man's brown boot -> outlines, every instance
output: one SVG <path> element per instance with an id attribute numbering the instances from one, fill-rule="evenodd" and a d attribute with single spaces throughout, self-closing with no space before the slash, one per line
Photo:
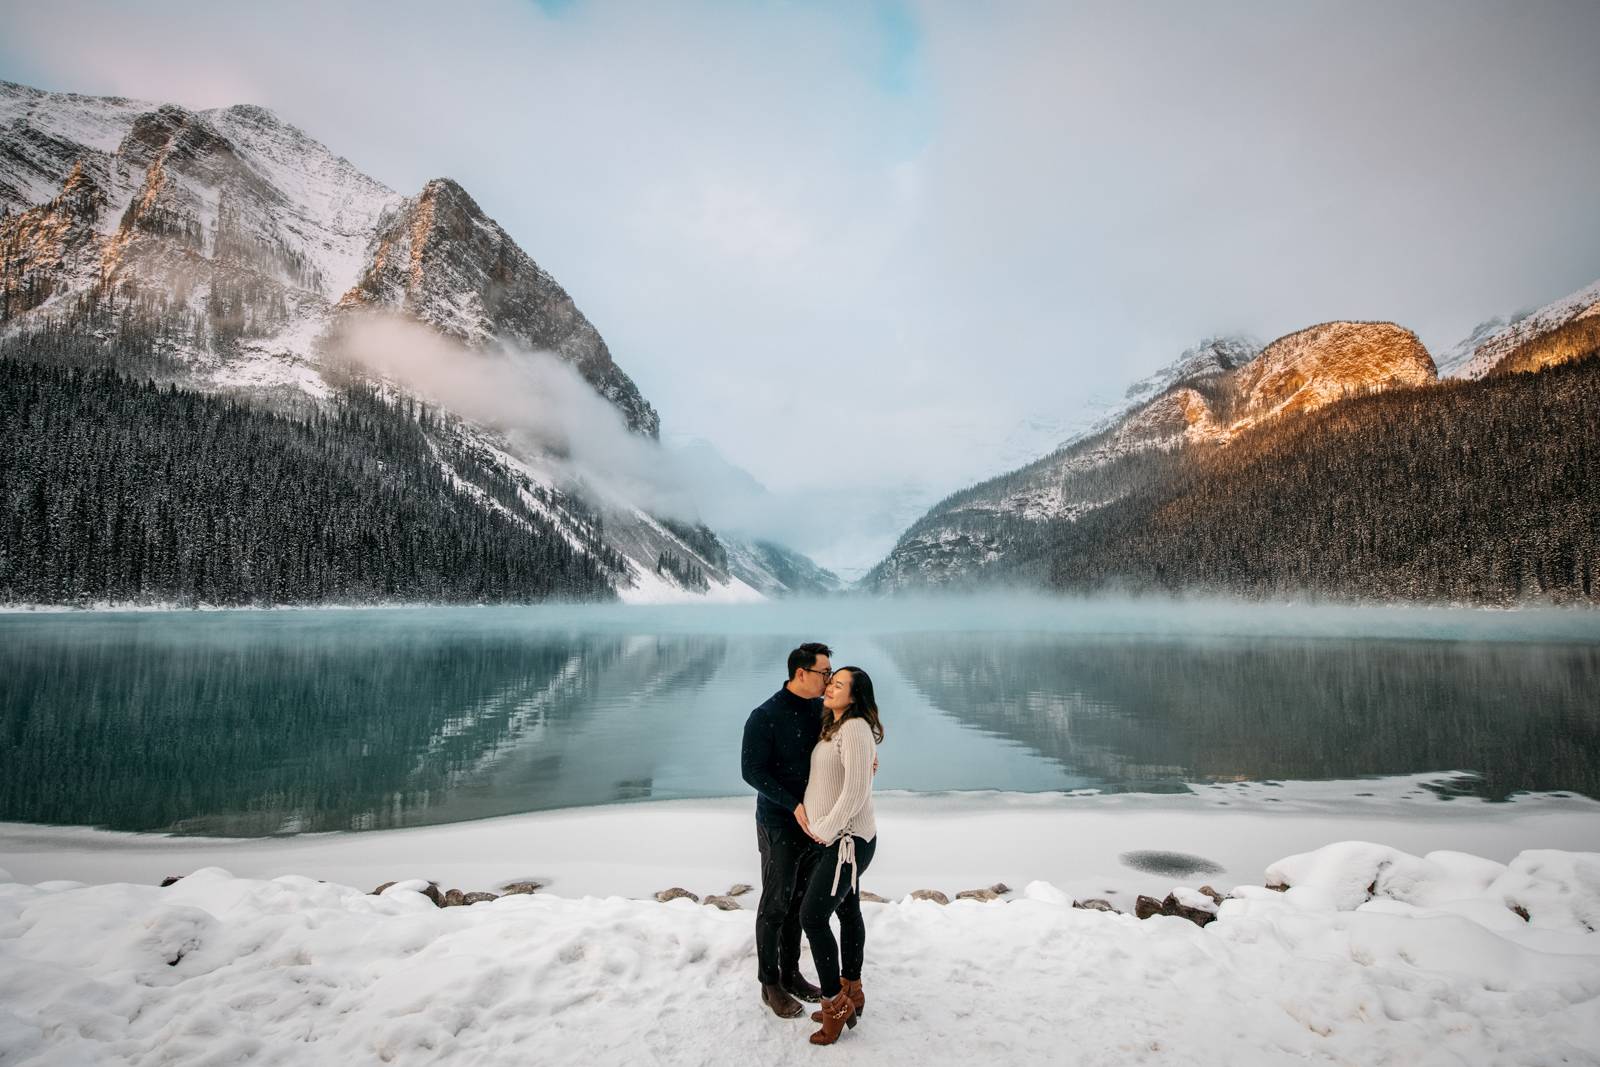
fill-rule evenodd
<path id="1" fill-rule="evenodd" d="M 855 1016 L 846 1024 L 853 1029 L 858 1019 L 864 1014 L 864 994 L 860 980 L 841 979 L 842 992 L 849 998 L 855 1010 Z M 811 1014 L 812 1022 L 823 1022 L 823 1013 L 819 1010 Z"/>
<path id="2" fill-rule="evenodd" d="M 833 1044 L 848 1024 L 855 1019 L 854 1006 L 845 992 L 841 988 L 841 992 L 833 997 L 824 999 L 821 1008 L 821 1029 L 811 1035 L 809 1039 L 811 1043 L 820 1045 Z"/>
<path id="3" fill-rule="evenodd" d="M 803 1013 L 803 1005 L 779 985 L 774 983 L 761 985 L 761 999 L 779 1018 L 795 1018 Z"/>
<path id="4" fill-rule="evenodd" d="M 794 975 L 783 978 L 780 983 L 790 994 L 803 1001 L 818 1002 L 822 999 L 822 989 L 809 981 L 797 971 Z"/>

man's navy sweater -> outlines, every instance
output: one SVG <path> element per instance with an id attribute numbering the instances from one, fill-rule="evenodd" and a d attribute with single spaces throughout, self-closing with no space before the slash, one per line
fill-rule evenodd
<path id="1" fill-rule="evenodd" d="M 811 753 L 820 735 L 822 710 L 821 698 L 807 699 L 796 696 L 785 687 L 751 712 L 744 729 L 741 760 L 742 778 L 757 791 L 756 819 L 758 823 L 781 827 L 795 824 L 794 809 L 802 803 L 809 775 Z"/>

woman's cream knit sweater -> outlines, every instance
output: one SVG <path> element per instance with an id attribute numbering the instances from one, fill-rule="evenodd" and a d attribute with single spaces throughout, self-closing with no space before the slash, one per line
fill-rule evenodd
<path id="1" fill-rule="evenodd" d="M 835 872 L 835 892 L 840 868 L 847 863 L 852 866 L 852 885 L 855 881 L 853 836 L 872 841 L 877 834 L 871 795 L 873 774 L 874 740 L 866 720 L 855 718 L 846 721 L 831 739 L 818 742 L 812 751 L 809 778 L 803 800 L 812 834 L 828 843 L 844 838 Z"/>

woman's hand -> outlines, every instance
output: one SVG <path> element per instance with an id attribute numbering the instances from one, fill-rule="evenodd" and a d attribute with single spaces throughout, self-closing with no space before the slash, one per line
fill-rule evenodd
<path id="1" fill-rule="evenodd" d="M 820 844 L 825 845 L 829 843 L 820 838 L 812 831 L 803 802 L 794 809 L 794 814 L 799 825 L 804 833 L 810 838 Z"/>

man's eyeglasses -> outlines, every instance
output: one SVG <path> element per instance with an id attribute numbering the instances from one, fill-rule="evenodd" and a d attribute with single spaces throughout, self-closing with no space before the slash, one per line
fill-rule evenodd
<path id="1" fill-rule="evenodd" d="M 801 667 L 800 670 L 821 675 L 825 681 L 830 679 L 835 672 L 831 670 L 817 670 L 813 668 L 809 668 Z"/>

